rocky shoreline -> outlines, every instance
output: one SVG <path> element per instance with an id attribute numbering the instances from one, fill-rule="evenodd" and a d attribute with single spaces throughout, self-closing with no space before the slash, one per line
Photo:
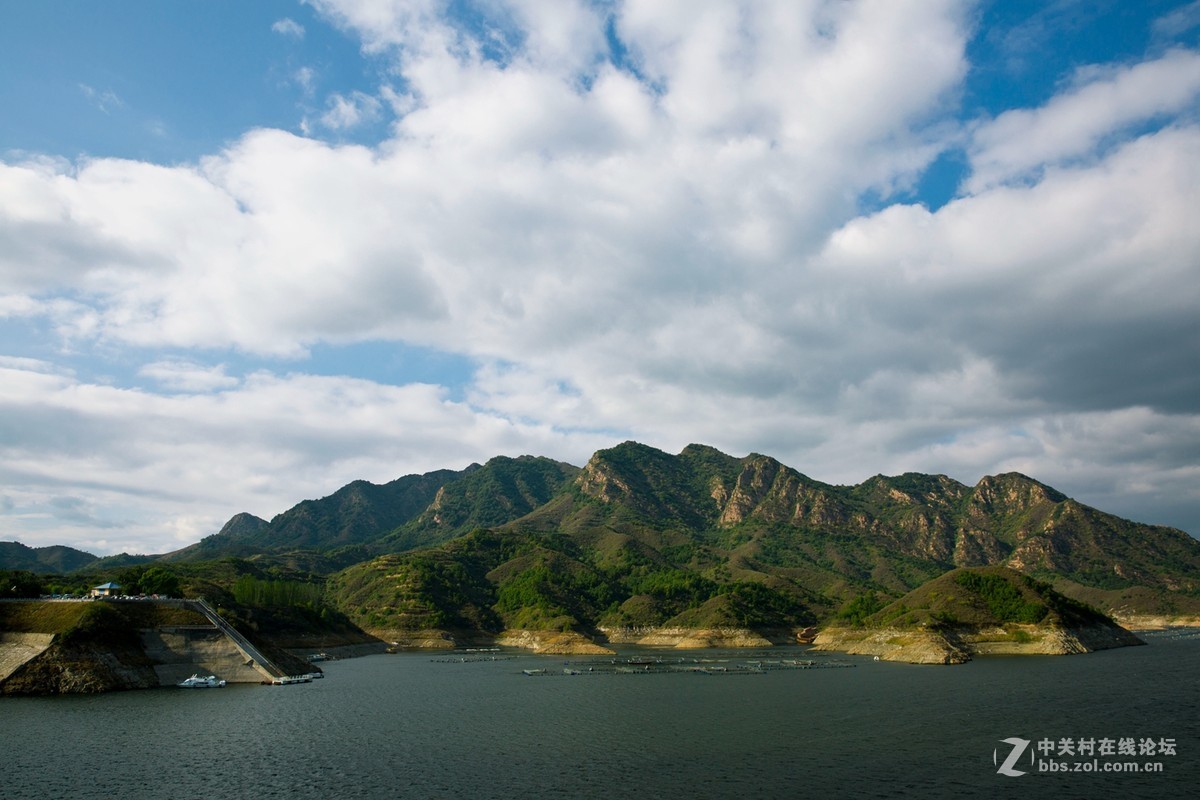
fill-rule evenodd
<path id="1" fill-rule="evenodd" d="M 748 648 L 769 647 L 780 642 L 778 638 L 773 639 L 753 630 L 744 628 L 695 628 L 673 627 L 647 627 L 643 628 L 600 628 L 601 632 L 609 643 L 687 649 L 730 648 Z M 794 634 L 787 643 L 797 643 Z"/>
<path id="2" fill-rule="evenodd" d="M 1124 628 L 1133 631 L 1139 631 L 1164 630 L 1172 628 L 1200 628 L 1200 616 L 1192 615 L 1165 615 L 1159 614 L 1113 613 L 1113 619 Z"/>
<path id="3" fill-rule="evenodd" d="M 1095 624 L 1070 628 L 1052 625 L 1009 625 L 908 628 L 873 628 L 830 627 L 819 632 L 814 642 L 814 649 L 875 656 L 881 660 L 917 664 L 962 664 L 978 655 L 1061 655 L 1085 653 L 1126 646 L 1144 645 L 1143 641 L 1125 629 L 1114 625 Z"/>
<path id="4" fill-rule="evenodd" d="M 1068 627 L 1050 624 L 1022 625 L 882 627 L 876 628 L 835 627 L 762 631 L 744 628 L 628 627 L 600 628 L 591 637 L 577 631 L 512 629 L 494 635 L 471 631 L 426 630 L 416 631 L 382 630 L 369 632 L 378 639 L 350 645 L 340 642 L 288 650 L 301 661 L 307 653 L 321 651 L 340 658 L 406 650 L 433 651 L 473 647 L 511 647 L 549 655 L 614 655 L 614 646 L 625 645 L 675 649 L 754 648 L 811 643 L 818 650 L 873 656 L 882 660 L 921 664 L 959 664 L 979 655 L 1018 654 L 1073 654 L 1145 643 L 1118 625 L 1095 623 Z M 241 654 L 216 629 L 168 627 L 136 631 L 135 640 L 110 646 L 97 641 L 68 643 L 53 635 L 4 633 L 0 640 L 0 694 L 47 694 L 88 693 L 171 685 L 190 670 L 218 672 L 231 681 L 258 682 L 261 676 L 248 669 Z M 1176 626 L 1179 619 L 1138 619 L 1146 628 Z"/>
<path id="5" fill-rule="evenodd" d="M 601 627 L 593 637 L 573 631 L 510 629 L 494 635 L 443 630 L 402 631 L 392 630 L 372 630 L 372 634 L 389 643 L 388 651 L 417 650 L 445 650 L 463 647 L 496 646 L 522 648 L 538 654 L 577 655 L 613 655 L 612 645 L 631 645 L 680 649 L 757 648 L 805 643 L 802 629 L 789 629 L 757 631 L 746 628 L 647 627 Z"/>
<path id="6" fill-rule="evenodd" d="M 569 655 L 614 655 L 615 651 L 597 643 L 582 634 L 572 631 L 565 632 L 533 630 L 506 630 L 494 641 L 497 646 L 516 647 L 528 649 L 535 653 L 542 654 Z"/>
<path id="7" fill-rule="evenodd" d="M 537 654 L 576 655 L 609 655 L 614 653 L 611 646 L 626 645 L 680 649 L 754 648 L 811 643 L 815 628 L 792 628 L 764 631 L 758 631 L 746 628 L 698 628 L 645 626 L 641 627 L 600 627 L 592 637 L 573 631 L 510 629 L 497 634 L 482 634 L 478 632 L 435 629 L 408 631 L 384 629 L 370 631 L 381 641 L 380 649 L 366 648 L 364 654 L 386 648 L 386 652 L 450 650 L 467 647 L 511 647 L 525 649 Z"/>

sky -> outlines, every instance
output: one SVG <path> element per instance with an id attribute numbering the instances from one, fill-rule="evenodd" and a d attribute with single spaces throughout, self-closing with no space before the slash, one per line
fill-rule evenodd
<path id="1" fill-rule="evenodd" d="M 270 517 L 357 479 L 376 481 L 527 453 L 583 465 L 594 451 L 632 439 L 675 453 L 695 441 L 737 456 L 763 452 L 816 479 L 841 485 L 911 471 L 945 474 L 970 485 L 985 475 L 1019 470 L 1105 512 L 1200 533 L 1200 3 L 1186 0 L 754 0 L 215 0 L 199 1 L 0 3 L 0 539 L 73 546 L 97 554 L 170 552 L 216 532 L 236 512 Z"/>

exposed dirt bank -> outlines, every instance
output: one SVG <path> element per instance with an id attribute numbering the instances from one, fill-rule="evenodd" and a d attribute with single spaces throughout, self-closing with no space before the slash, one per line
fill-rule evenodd
<path id="1" fill-rule="evenodd" d="M 951 628 L 882 628 L 870 629 L 843 627 L 826 628 L 818 633 L 814 642 L 815 649 L 877 656 L 882 660 L 921 664 L 957 664 L 966 662 L 976 655 L 1013 654 L 1077 654 L 1145 643 L 1124 628 L 1100 624 L 1074 627 L 1011 624 L 1003 626 L 958 626 Z"/>

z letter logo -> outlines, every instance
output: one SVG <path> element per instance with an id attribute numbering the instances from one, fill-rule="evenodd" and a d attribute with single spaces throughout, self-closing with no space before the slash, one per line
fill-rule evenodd
<path id="1" fill-rule="evenodd" d="M 1004 761 L 997 769 L 997 773 L 1011 777 L 1018 777 L 1027 773 L 1013 768 L 1031 742 L 1022 738 L 1011 737 L 1000 741 L 1012 746 L 1012 750 Z M 998 749 L 994 750 L 993 759 L 995 764 L 998 760 Z"/>

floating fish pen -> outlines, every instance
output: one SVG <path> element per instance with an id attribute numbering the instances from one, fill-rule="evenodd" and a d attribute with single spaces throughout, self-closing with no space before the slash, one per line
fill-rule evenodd
<path id="1" fill-rule="evenodd" d="M 616 675 L 620 676 L 637 675 L 688 674 L 709 676 L 762 675 L 774 671 L 846 668 L 855 667 L 854 663 L 830 659 L 814 660 L 779 659 L 768 661 L 742 661 L 723 659 L 697 659 L 640 661 L 617 660 L 580 662 L 566 662 L 561 670 L 541 669 L 523 669 L 522 674 L 532 677 Z"/>

